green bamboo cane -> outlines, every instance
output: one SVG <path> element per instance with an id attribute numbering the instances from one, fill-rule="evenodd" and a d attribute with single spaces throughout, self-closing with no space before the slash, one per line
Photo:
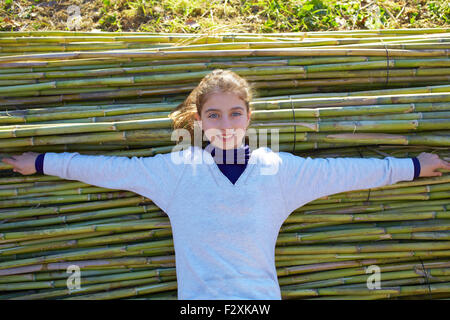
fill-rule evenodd
<path id="1" fill-rule="evenodd" d="M 88 293 L 93 292 L 107 290 L 112 290 L 118 288 L 147 283 L 153 283 L 158 281 L 157 279 L 152 278 L 148 279 L 143 279 L 122 281 L 110 283 L 93 285 L 92 286 L 84 287 L 76 291 L 67 289 L 55 290 L 45 293 L 40 294 L 38 293 L 20 297 L 15 299 L 24 300 L 28 300 L 45 299 L 59 297 L 69 296 L 72 294 Z M 163 291 L 176 288 L 176 282 L 165 282 L 160 285 L 147 285 L 142 288 L 147 288 L 147 292 L 156 292 Z"/>
<path id="2" fill-rule="evenodd" d="M 64 223 L 64 224 L 76 222 L 95 220 L 101 218 L 112 217 L 116 217 L 130 214 L 143 213 L 153 213 L 153 217 L 166 215 L 159 210 L 159 208 L 153 205 L 145 205 L 143 206 L 124 207 L 118 208 L 92 211 L 85 213 L 63 215 L 35 220 L 29 220 L 14 222 L 9 222 L 0 226 L 0 230 L 4 230 L 32 226 L 41 226 Z M 152 215 L 147 214 L 146 217 L 151 217 Z"/>
<path id="3" fill-rule="evenodd" d="M 117 290 L 112 290 L 105 293 L 92 294 L 88 295 L 79 296 L 71 298 L 65 298 L 71 300 L 92 300 L 90 299 L 100 300 L 117 298 L 121 298 L 133 296 L 137 296 L 142 294 L 146 294 L 167 291 L 177 288 L 177 282 L 175 281 L 165 283 L 153 285 L 141 286 L 133 288 Z"/>
<path id="4" fill-rule="evenodd" d="M 124 198 L 135 197 L 137 194 L 130 192 L 125 192 L 122 191 L 118 192 L 111 192 L 91 195 L 91 194 L 82 195 L 54 196 L 38 198 L 29 199 L 9 200 L 0 200 L 0 208 L 26 207 L 47 204 L 57 204 L 75 202 L 96 202 L 100 200 L 104 200 L 118 198 Z M 98 204 L 103 205 L 103 203 L 96 203 Z M 81 204 L 73 205 L 71 206 L 76 206 Z M 94 207 L 96 204 L 93 203 Z M 51 211 L 55 209 L 50 209 Z M 48 213 L 48 209 L 43 209 L 47 210 Z"/>
<path id="5" fill-rule="evenodd" d="M 103 236 L 90 238 L 80 239 L 76 241 L 72 240 L 60 241 L 53 241 L 52 243 L 44 244 L 31 245 L 20 247 L 16 247 L 0 250 L 0 255 L 8 255 L 35 252 L 49 252 L 53 250 L 71 248 L 83 248 L 93 246 L 97 246 L 106 244 L 121 243 L 140 240 L 156 239 L 167 236 L 171 236 L 171 233 L 163 230 L 152 230 L 150 231 L 121 233 L 108 236 Z"/>
<path id="6" fill-rule="evenodd" d="M 115 254 L 119 255 L 134 255 L 133 251 L 139 250 L 144 247 L 149 248 L 159 245 L 162 242 L 167 240 L 162 240 L 158 242 L 156 241 L 146 243 L 124 246 L 113 246 L 101 248 L 102 247 L 90 249 L 80 250 L 72 252 L 58 254 L 25 259 L 13 261 L 9 261 L 0 263 L 0 269 L 4 269 L 21 267 L 28 266 L 38 263 L 46 263 L 59 261 L 63 259 L 67 261 L 72 261 L 82 259 L 91 258 L 114 257 Z M 168 243 L 173 241 L 171 239 Z"/>
<path id="7" fill-rule="evenodd" d="M 280 268 L 280 270 L 296 270 L 296 272 L 302 272 L 300 276 L 298 275 L 279 277 L 279 281 L 280 285 L 304 283 L 315 281 L 338 278 L 357 275 L 366 274 L 366 268 L 362 267 L 351 268 L 357 264 L 349 262 L 338 262 L 333 263 L 327 263 L 316 265 L 311 265 L 296 267 L 284 268 Z M 449 261 L 439 261 L 435 262 L 431 261 L 426 261 L 422 264 L 419 260 L 418 264 L 415 258 L 415 262 L 409 262 L 379 265 L 382 274 L 385 272 L 406 270 L 410 269 L 427 267 L 430 268 L 447 268 Z M 360 266 L 370 265 L 367 260 L 362 260 L 359 265 Z M 330 270 L 333 265 L 337 267 L 341 265 L 341 270 Z M 317 271 L 312 273 L 306 273 L 309 271 Z"/>
<path id="8" fill-rule="evenodd" d="M 33 281 L 55 280 L 58 279 L 65 279 L 69 276 L 67 272 L 42 272 L 40 273 L 33 273 L 18 275 L 6 276 L 2 276 L 0 283 L 11 283 Z M 93 276 L 94 280 L 96 276 L 101 276 L 113 274 L 116 274 L 133 272 L 133 269 L 129 269 L 125 268 L 122 269 L 118 268 L 119 269 L 101 270 L 83 270 L 83 277 L 89 277 Z"/>
<path id="9" fill-rule="evenodd" d="M 103 270 L 109 269 L 126 268 L 131 268 L 168 267 L 168 265 L 172 263 L 174 257 L 170 256 L 135 257 L 131 256 L 132 257 L 125 257 L 101 259 L 81 260 L 66 262 L 41 263 L 22 267 L 9 268 L 0 270 L 0 275 L 13 275 L 33 272 L 53 270 L 67 270 L 68 267 L 75 264 L 80 267 L 81 270 L 96 270 L 100 268 Z"/>
<path id="10" fill-rule="evenodd" d="M 287 286 L 282 287 L 287 290 L 296 289 L 300 289 L 321 288 L 325 287 L 346 288 L 357 288 L 367 286 L 367 280 L 371 274 L 367 274 L 369 275 L 352 276 L 344 278 L 329 280 L 325 280 L 297 285 Z M 410 280 L 415 278 L 419 278 L 420 282 L 418 283 L 423 283 L 428 280 L 426 280 L 422 271 L 420 270 L 409 270 L 405 271 L 386 272 L 382 274 L 382 278 L 381 287 L 389 286 L 388 284 L 393 282 L 387 282 L 390 280 L 399 280 L 406 279 Z M 440 275 L 439 269 L 429 269 L 430 275 Z M 363 284 L 360 286 L 350 285 L 348 284 Z M 432 281 L 434 277 L 429 280 Z M 441 270 L 447 270 L 446 268 Z"/>
<path id="11" fill-rule="evenodd" d="M 116 231 L 139 230 L 163 228 L 169 228 L 170 226 L 167 218 L 155 218 L 151 219 L 147 219 L 135 222 L 113 224 L 103 224 L 81 227 L 48 229 L 32 231 L 0 233 L 0 237 L 2 244 L 4 240 L 29 240 L 37 238 L 48 237 L 72 234 L 76 234 L 99 231 Z"/>

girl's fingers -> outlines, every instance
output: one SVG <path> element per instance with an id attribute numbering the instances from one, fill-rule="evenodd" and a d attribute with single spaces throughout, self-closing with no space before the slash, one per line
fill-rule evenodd
<path id="1" fill-rule="evenodd" d="M 440 159 L 442 160 L 441 161 L 444 165 L 449 166 L 450 166 L 450 162 L 449 162 L 445 160 Z"/>
<path id="2" fill-rule="evenodd" d="M 9 158 L 3 158 L 2 161 L 8 164 L 11 164 L 12 165 L 14 161 L 15 160 L 13 160 Z"/>
<path id="3" fill-rule="evenodd" d="M 438 171 L 433 171 L 429 176 L 433 177 L 438 176 L 442 176 L 442 173 Z"/>
<path id="4" fill-rule="evenodd" d="M 450 169 L 450 163 L 442 160 L 442 168 L 445 169 Z"/>

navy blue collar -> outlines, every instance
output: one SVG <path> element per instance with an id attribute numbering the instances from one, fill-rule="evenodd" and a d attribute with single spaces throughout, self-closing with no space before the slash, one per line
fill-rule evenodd
<path id="1" fill-rule="evenodd" d="M 209 152 L 214 159 L 217 164 L 231 164 L 246 165 L 250 157 L 251 151 L 249 145 L 245 144 L 238 148 L 226 150 L 224 150 L 214 146 L 209 142 L 205 147 L 205 150 Z"/>

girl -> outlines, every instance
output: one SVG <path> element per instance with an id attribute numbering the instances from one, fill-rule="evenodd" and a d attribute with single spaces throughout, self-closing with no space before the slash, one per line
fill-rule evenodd
<path id="1" fill-rule="evenodd" d="M 130 190 L 153 200 L 170 218 L 176 256 L 176 268 L 179 299 L 281 299 L 274 258 L 274 250 L 280 227 L 292 211 L 313 200 L 324 196 L 347 191 L 380 187 L 402 181 L 412 180 L 416 177 L 429 177 L 443 175 L 435 170 L 439 168 L 450 169 L 450 164 L 433 154 L 421 153 L 416 159 L 388 157 L 383 159 L 328 158 L 320 159 L 303 158 L 284 152 L 275 152 L 265 146 L 251 150 L 245 139 L 245 133 L 250 123 L 250 111 L 251 91 L 246 81 L 231 71 L 215 70 L 204 78 L 188 97 L 171 115 L 175 129 L 186 129 L 193 138 L 195 119 L 199 123 L 209 143 L 205 148 L 193 143 L 184 149 L 150 157 L 126 157 L 81 155 L 75 152 L 37 154 L 28 152 L 21 155 L 3 159 L 5 163 L 13 165 L 15 171 L 25 175 L 41 172 L 71 180 L 78 180 L 92 185 L 114 189 Z"/>

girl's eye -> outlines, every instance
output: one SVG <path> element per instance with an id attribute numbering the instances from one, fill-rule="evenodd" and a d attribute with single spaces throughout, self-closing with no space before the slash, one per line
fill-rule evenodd
<path id="1" fill-rule="evenodd" d="M 212 113 L 208 115 L 208 118 L 217 118 L 218 116 L 218 114 L 214 113 Z"/>
<path id="2" fill-rule="evenodd" d="M 234 116 L 239 116 L 242 114 L 239 112 L 235 112 L 231 114 Z"/>

